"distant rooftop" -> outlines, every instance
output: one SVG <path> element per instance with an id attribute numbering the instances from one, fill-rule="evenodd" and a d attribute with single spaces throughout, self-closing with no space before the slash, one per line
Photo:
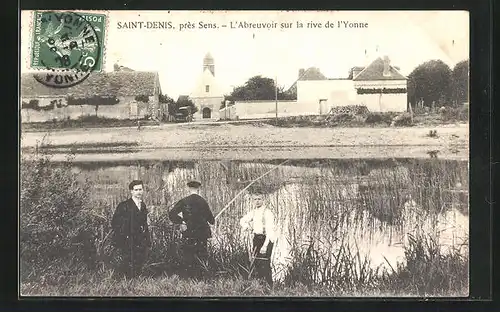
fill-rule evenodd
<path id="1" fill-rule="evenodd" d="M 383 80 L 406 80 L 407 78 L 399 72 L 399 67 L 394 66 L 390 65 L 390 61 L 388 57 L 385 57 L 385 60 L 379 57 L 370 64 L 366 68 L 360 67 L 353 67 L 356 69 L 363 69 L 352 79 L 355 81 L 360 81 Z M 384 75 L 385 69 L 386 71 Z"/>
<path id="2" fill-rule="evenodd" d="M 68 88 L 51 88 L 44 85 L 37 81 L 34 77 L 35 73 L 26 73 L 21 75 L 21 97 L 28 98 L 32 98 L 40 96 L 71 96 L 79 98 L 84 98 L 94 96 L 138 96 L 142 95 L 151 96 L 155 94 L 155 90 L 161 92 L 158 76 L 158 72 L 148 72 L 128 70 L 126 71 L 102 72 L 91 73 L 89 77 L 80 83 Z"/>

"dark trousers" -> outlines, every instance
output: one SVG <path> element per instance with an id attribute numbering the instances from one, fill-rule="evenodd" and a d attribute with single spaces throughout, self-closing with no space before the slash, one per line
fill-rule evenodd
<path id="1" fill-rule="evenodd" d="M 208 258 L 207 239 L 202 239 L 186 238 L 184 242 L 183 248 L 184 276 L 194 278 L 202 278 L 205 267 L 204 267 L 207 263 Z"/>
<path id="2" fill-rule="evenodd" d="M 117 275 L 120 277 L 134 278 L 141 275 L 144 264 L 147 258 L 148 250 L 146 247 L 124 248 L 118 248 L 119 256 L 119 262 L 117 270 Z"/>
<path id="3" fill-rule="evenodd" d="M 271 263 L 271 256 L 274 244 L 271 242 L 268 243 L 265 253 L 260 253 L 260 250 L 265 242 L 266 236 L 262 234 L 254 234 L 252 247 L 252 251 L 253 261 L 251 267 L 251 274 L 257 278 L 264 280 L 271 286 L 273 285 Z"/>

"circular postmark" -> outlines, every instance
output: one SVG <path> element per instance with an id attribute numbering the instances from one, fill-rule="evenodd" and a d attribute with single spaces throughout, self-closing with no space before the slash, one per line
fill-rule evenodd
<path id="1" fill-rule="evenodd" d="M 45 11 L 37 13 L 35 24 L 38 33 L 35 37 L 37 58 L 41 69 L 46 71 L 34 74 L 34 78 L 39 82 L 49 87 L 56 88 L 65 88 L 73 86 L 87 79 L 99 62 L 100 50 L 101 49 L 99 36 L 91 22 L 85 17 L 74 12 L 63 12 Z"/>

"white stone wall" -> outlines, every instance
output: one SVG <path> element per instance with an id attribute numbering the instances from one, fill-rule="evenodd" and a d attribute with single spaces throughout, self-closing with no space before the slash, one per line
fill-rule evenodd
<path id="1" fill-rule="evenodd" d="M 297 101 L 310 107 L 317 107 L 317 113 L 323 113 L 324 110 L 328 111 L 332 107 L 339 106 L 356 105 L 356 94 L 352 80 L 342 79 L 337 80 L 333 79 L 331 80 L 315 80 L 297 81 Z M 322 104 L 320 108 L 320 100 L 325 100 Z"/>
<path id="2" fill-rule="evenodd" d="M 232 119 L 243 119 L 266 118 L 271 118 L 276 116 L 276 101 L 235 101 L 235 104 L 229 110 Z M 319 113 L 319 105 L 310 107 L 308 104 L 300 103 L 297 101 L 278 101 L 278 117 L 305 115 L 314 115 Z M 221 110 L 220 114 L 223 118 L 225 111 Z"/>
<path id="3" fill-rule="evenodd" d="M 407 93 L 403 94 L 368 94 L 358 95 L 359 99 L 359 104 L 364 105 L 372 112 L 403 112 L 407 111 Z"/>
<path id="4" fill-rule="evenodd" d="M 46 111 L 39 111 L 32 109 L 21 109 L 21 123 L 36 122 L 42 122 L 54 120 L 63 120 L 68 118 L 73 119 L 77 119 L 82 116 L 96 116 L 95 105 L 74 105 L 66 106 L 66 100 L 62 98 L 63 107 L 57 108 L 56 106 L 54 109 Z M 125 119 L 130 119 L 143 118 L 148 112 L 148 107 L 151 103 L 135 102 L 135 96 L 128 96 L 126 97 L 119 97 L 119 103 L 114 105 L 99 105 L 97 112 L 97 116 L 106 118 Z M 35 98 L 39 100 L 39 106 L 43 106 L 47 105 L 56 98 L 47 98 Z M 22 101 L 28 102 L 34 98 L 29 99 L 22 99 Z"/>

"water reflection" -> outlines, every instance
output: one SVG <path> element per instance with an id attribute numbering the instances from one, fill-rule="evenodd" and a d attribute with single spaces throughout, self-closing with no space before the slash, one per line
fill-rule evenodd
<path id="1" fill-rule="evenodd" d="M 201 193 L 208 201 L 215 215 L 227 208 L 219 217 L 213 229 L 212 244 L 222 244 L 228 233 L 239 236 L 241 244 L 249 244 L 249 239 L 239 232 L 238 219 L 251 208 L 247 194 L 252 193 L 252 186 L 239 194 L 250 183 L 258 179 L 253 185 L 266 190 L 265 203 L 275 212 L 279 233 L 272 261 L 276 279 L 280 280 L 296 249 L 313 244 L 321 252 L 328 254 L 347 247 L 361 259 L 366 259 L 369 266 L 391 268 L 404 260 L 404 248 L 412 235 L 429 235 L 438 242 L 442 249 L 462 247 L 462 253 L 468 253 L 468 163 L 464 162 L 433 159 L 390 159 L 385 160 L 294 160 L 277 167 L 284 160 L 260 161 L 228 161 L 168 162 L 151 161 L 114 163 L 79 163 L 74 169 L 82 180 L 90 179 L 94 188 L 93 199 L 101 209 L 114 209 L 118 201 L 123 200 L 128 194 L 126 186 L 131 179 L 143 179 L 146 187 L 145 202 L 149 205 L 152 218 L 162 215 L 179 199 L 186 195 L 184 185 L 190 178 L 200 179 L 204 185 Z M 264 178 L 258 178 L 273 168 Z"/>

